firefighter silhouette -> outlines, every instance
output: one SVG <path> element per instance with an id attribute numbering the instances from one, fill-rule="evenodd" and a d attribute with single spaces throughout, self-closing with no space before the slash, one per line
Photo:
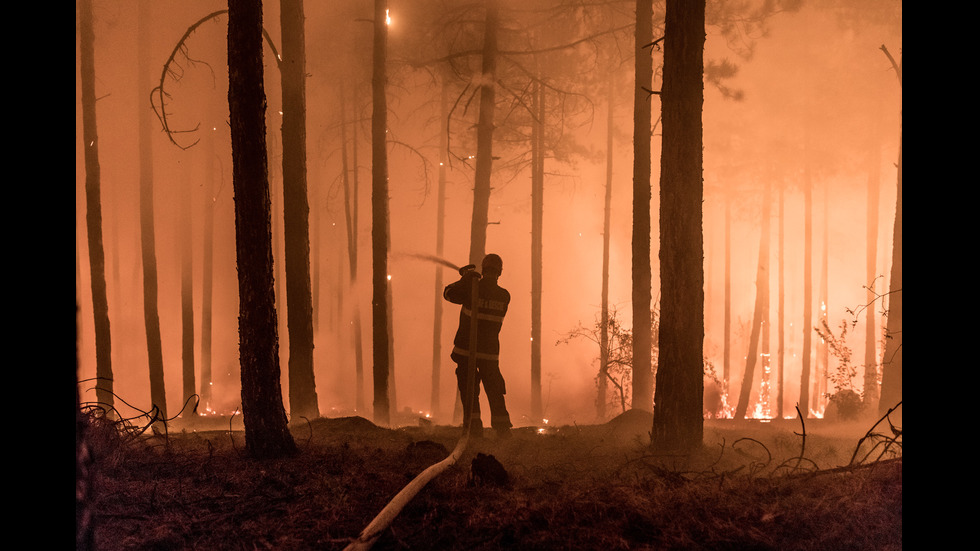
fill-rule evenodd
<path id="1" fill-rule="evenodd" d="M 487 254 L 481 264 L 482 274 L 476 271 L 474 264 L 459 269 L 460 279 L 446 286 L 443 295 L 449 302 L 461 305 L 458 328 L 455 337 L 451 359 L 457 364 L 456 371 L 457 382 L 463 407 L 463 428 L 469 428 L 471 436 L 481 436 L 483 431 L 479 397 L 481 382 L 491 410 L 490 424 L 499 437 L 508 437 L 512 426 L 505 402 L 506 386 L 499 368 L 499 333 L 510 302 L 510 293 L 497 284 L 503 268 L 501 257 L 495 254 Z M 475 355 L 475 367 L 470 386 L 467 382 L 470 377 L 470 361 Z M 475 311 L 477 320 L 475 335 L 470 334 Z M 471 350 L 471 340 L 475 336 L 476 350 Z"/>

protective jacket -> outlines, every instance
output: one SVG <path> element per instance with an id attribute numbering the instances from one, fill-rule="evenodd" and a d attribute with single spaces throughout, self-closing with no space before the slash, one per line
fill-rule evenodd
<path id="1" fill-rule="evenodd" d="M 497 363 L 499 357 L 499 335 L 510 300 L 509 292 L 497 284 L 496 278 L 486 277 L 478 282 L 478 294 L 477 359 L 478 363 L 491 362 Z M 446 286 L 444 290 L 444 298 L 450 302 L 461 305 L 458 328 L 454 340 L 454 347 L 451 357 L 456 361 L 464 360 L 469 357 L 470 326 L 472 318 L 471 294 L 472 290 L 472 278 L 478 276 L 471 271 L 457 281 Z"/>

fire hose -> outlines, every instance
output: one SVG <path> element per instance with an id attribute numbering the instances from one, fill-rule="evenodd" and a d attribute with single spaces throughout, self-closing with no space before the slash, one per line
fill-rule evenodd
<path id="1" fill-rule="evenodd" d="M 468 445 L 472 415 L 466 415 L 467 422 L 464 426 L 462 435 L 453 451 L 443 460 L 425 469 L 400 491 L 389 502 L 347 547 L 344 551 L 365 551 L 371 548 L 407 504 L 432 480 L 444 472 L 458 461 Z M 480 274 L 475 271 L 475 265 L 470 265 L 459 268 L 449 262 L 434 256 L 412 255 L 416 257 L 434 261 L 458 270 L 461 276 L 473 272 L 471 284 L 470 309 L 469 354 L 466 377 L 466 388 L 471 389 L 464 405 L 465 411 L 471 412 L 476 394 L 473 390 L 476 383 L 477 317 Z"/>

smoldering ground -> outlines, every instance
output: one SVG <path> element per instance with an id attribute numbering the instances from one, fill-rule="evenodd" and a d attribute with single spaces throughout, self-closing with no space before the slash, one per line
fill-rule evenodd
<path id="1" fill-rule="evenodd" d="M 634 411 L 601 425 L 517 428 L 512 438 L 501 442 L 491 435 L 472 443 L 457 463 L 421 490 L 381 536 L 374 549 L 478 549 L 814 549 L 897 550 L 902 548 L 902 466 L 900 441 L 884 427 L 878 427 L 890 437 L 858 445 L 871 427 L 867 424 L 775 423 L 707 421 L 704 448 L 683 456 L 660 453 L 648 446 L 651 416 Z M 291 429 L 301 449 L 297 456 L 275 461 L 249 461 L 242 452 L 242 432 L 232 423 L 198 420 L 196 425 L 174 426 L 170 436 L 121 440 L 115 430 L 92 442 L 98 468 L 95 519 L 99 549 L 234 549 L 261 546 L 280 549 L 344 549 L 399 490 L 423 470 L 446 457 L 460 436 L 458 427 L 431 425 L 386 429 L 357 416 L 294 424 Z M 505 484 L 473 483 L 473 461 L 479 453 L 494 457 L 507 472 Z M 889 452 L 864 455 L 887 439 L 892 447 Z"/>

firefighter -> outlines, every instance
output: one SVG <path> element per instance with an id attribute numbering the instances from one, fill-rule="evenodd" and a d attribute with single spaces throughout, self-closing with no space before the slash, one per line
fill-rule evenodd
<path id="1" fill-rule="evenodd" d="M 475 265 L 469 265 L 459 269 L 461 279 L 445 287 L 444 298 L 452 303 L 461 305 L 458 328 L 455 337 L 451 358 L 457 365 L 456 372 L 457 382 L 463 406 L 463 427 L 470 427 L 470 436 L 482 437 L 483 429 L 479 400 L 481 381 L 490 406 L 491 426 L 500 438 L 509 437 L 512 426 L 505 402 L 505 382 L 499 368 L 499 334 L 510 300 L 509 292 L 498 285 L 498 279 L 502 272 L 502 258 L 495 254 L 487 254 L 481 264 L 482 275 L 475 270 Z M 470 350 L 471 299 L 474 278 L 478 279 L 477 290 L 478 301 L 477 306 L 476 368 L 472 389 L 466 389 L 470 355 L 475 352 Z"/>

